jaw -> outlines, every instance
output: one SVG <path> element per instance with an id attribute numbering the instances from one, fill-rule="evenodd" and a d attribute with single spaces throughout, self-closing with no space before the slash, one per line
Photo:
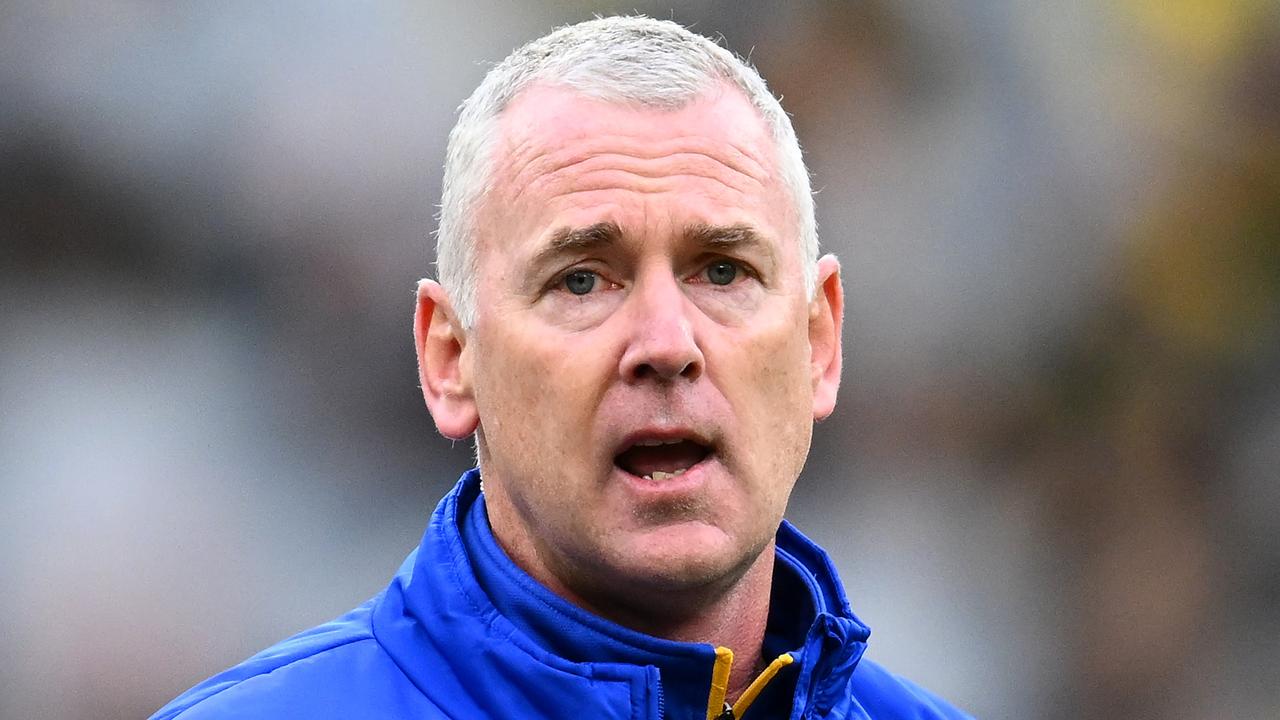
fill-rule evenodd
<path id="1" fill-rule="evenodd" d="M 665 527 L 642 538 L 650 546 L 642 568 L 633 568 L 620 579 L 605 574 L 598 582 L 574 587 L 562 596 L 587 610 L 619 624 L 654 636 L 677 640 L 705 642 L 720 636 L 719 628 L 733 623 L 739 617 L 742 603 L 762 603 L 767 613 L 774 561 L 772 538 L 762 547 L 732 565 L 726 573 L 720 558 L 691 558 L 679 551 L 691 543 L 714 539 L 718 529 L 688 524 Z"/>

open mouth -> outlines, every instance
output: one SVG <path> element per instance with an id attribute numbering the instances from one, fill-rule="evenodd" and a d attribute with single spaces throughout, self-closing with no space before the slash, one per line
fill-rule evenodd
<path id="1" fill-rule="evenodd" d="M 624 471 L 647 480 L 662 481 L 682 474 L 708 457 L 712 452 L 712 448 L 692 440 L 681 439 L 669 440 L 641 440 L 629 446 L 615 457 L 614 464 Z"/>

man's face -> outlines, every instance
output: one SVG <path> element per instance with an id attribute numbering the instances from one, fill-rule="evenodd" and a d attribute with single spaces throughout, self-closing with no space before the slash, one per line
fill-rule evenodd
<path id="1" fill-rule="evenodd" d="M 477 319 L 466 339 L 463 361 L 479 420 L 481 463 L 491 521 L 501 543 L 536 576 L 582 595 L 616 593 L 640 586 L 681 590 L 734 582 L 770 543 L 809 448 L 815 410 L 814 391 L 819 382 L 811 346 L 814 307 L 804 292 L 793 204 L 779 176 L 775 147 L 761 119 L 739 91 L 726 87 L 677 111 L 630 108 L 596 101 L 562 88 L 536 86 L 522 93 L 503 114 L 493 182 L 478 221 Z"/>

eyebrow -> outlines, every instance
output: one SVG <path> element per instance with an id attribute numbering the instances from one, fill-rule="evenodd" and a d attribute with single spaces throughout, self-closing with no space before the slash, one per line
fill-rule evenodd
<path id="1" fill-rule="evenodd" d="M 741 256 L 749 254 L 761 275 L 761 280 L 769 284 L 777 274 L 779 263 L 776 245 L 751 225 L 740 223 L 724 226 L 697 224 L 688 227 L 685 233 L 687 242 L 710 252 L 719 252 Z"/>
<path id="2" fill-rule="evenodd" d="M 566 253 L 574 253 L 606 247 L 619 242 L 623 237 L 622 229 L 615 223 L 606 221 L 579 228 L 563 227 L 553 232 L 544 247 L 535 254 L 531 261 L 531 265 L 538 266 Z"/>
<path id="3" fill-rule="evenodd" d="M 716 225 L 696 223 L 686 227 L 683 233 L 684 241 L 691 246 L 714 252 L 753 252 L 765 266 L 759 269 L 769 272 L 776 268 L 777 257 L 773 243 L 752 226 L 747 224 Z M 581 227 L 562 227 L 551 233 L 544 247 L 535 253 L 530 262 L 530 267 L 540 267 L 562 256 L 600 250 L 620 243 L 624 237 L 623 229 L 613 221 L 604 221 Z"/>
<path id="4" fill-rule="evenodd" d="M 685 232 L 686 240 L 691 244 L 711 249 L 724 250 L 739 248 L 748 248 L 766 250 L 772 257 L 772 246 L 756 229 L 749 225 L 740 223 L 726 226 L 699 224 L 689 226 Z"/>

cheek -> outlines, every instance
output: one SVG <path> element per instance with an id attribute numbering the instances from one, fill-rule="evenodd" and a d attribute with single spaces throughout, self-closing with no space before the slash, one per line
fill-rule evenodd
<path id="1" fill-rule="evenodd" d="M 807 453 L 812 431 L 812 389 L 809 375 L 809 352 L 807 336 L 789 328 L 785 331 L 760 336 L 753 342 L 738 342 L 735 361 L 741 365 L 736 377 L 749 380 L 732 391 L 736 398 L 731 404 L 737 417 L 742 423 L 748 450 L 755 461 L 762 464 L 760 471 L 763 478 L 776 478 L 798 472 Z M 755 452 L 754 447 L 767 452 Z"/>
<path id="2" fill-rule="evenodd" d="M 593 409 L 599 405 L 600 355 L 578 351 L 577 346 L 585 343 L 559 336 L 553 339 L 549 333 L 489 333 L 481 339 L 475 371 L 476 403 L 490 454 L 514 459 L 535 457 L 547 462 L 566 462 L 568 458 L 559 457 L 566 436 L 580 436 L 592 426 Z"/>

